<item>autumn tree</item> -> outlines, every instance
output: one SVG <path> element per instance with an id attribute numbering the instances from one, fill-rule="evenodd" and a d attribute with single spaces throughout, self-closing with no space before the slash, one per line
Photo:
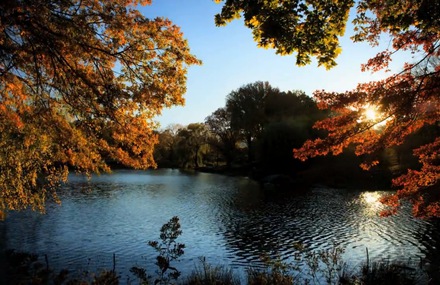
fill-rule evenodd
<path id="1" fill-rule="evenodd" d="M 265 101 L 271 94 L 280 92 L 278 88 L 274 88 L 267 82 L 259 81 L 245 85 L 233 91 L 227 95 L 226 102 L 226 110 L 231 113 L 231 125 L 232 129 L 239 132 L 243 137 L 248 149 L 248 161 L 252 163 L 253 157 L 253 143 L 262 132 L 265 121 Z"/>
<path id="2" fill-rule="evenodd" d="M 159 114 L 164 106 L 180 105 L 184 103 L 182 96 L 185 92 L 187 66 L 200 63 L 191 53 L 180 29 L 165 18 L 148 19 L 141 15 L 135 5 L 150 5 L 150 0 L 70 0 L 2 0 L 0 6 L 0 215 L 4 215 L 5 211 L 22 209 L 30 206 L 34 209 L 43 210 L 45 201 L 51 197 L 57 200 L 56 189 L 60 182 L 66 181 L 69 168 L 84 173 L 110 170 L 105 159 L 113 160 L 130 167 L 143 168 L 155 166 L 152 153 L 158 137 L 152 132 L 155 126 L 153 117 Z"/>
<path id="3" fill-rule="evenodd" d="M 303 160 L 317 155 L 338 154 L 350 145 L 356 146 L 356 154 L 366 156 L 366 161 L 361 166 L 366 169 L 379 163 L 375 156 L 382 149 L 402 144 L 409 135 L 419 130 L 426 125 L 438 126 L 440 119 L 440 60 L 440 2 L 436 0 L 368 0 L 354 1 L 350 0 L 334 1 L 287 1 L 281 0 L 253 1 L 225 0 L 222 10 L 216 17 L 216 24 L 221 25 L 243 15 L 246 26 L 252 29 L 255 39 L 260 46 L 275 48 L 278 53 L 285 54 L 296 52 L 298 65 L 310 63 L 311 57 L 316 57 L 320 66 L 332 67 L 340 50 L 338 37 L 344 34 L 350 9 L 356 5 L 353 23 L 356 34 L 351 38 L 355 42 L 367 42 L 374 46 L 378 44 L 380 37 L 384 35 L 390 39 L 390 46 L 361 66 L 364 71 L 372 71 L 385 70 L 395 54 L 404 52 L 413 54 L 400 72 L 382 80 L 359 85 L 356 89 L 342 93 L 318 91 L 314 94 L 320 108 L 332 110 L 332 116 L 317 123 L 315 127 L 327 131 L 328 135 L 323 138 L 308 141 L 300 148 L 294 151 L 295 157 Z M 440 216 L 440 138 L 437 136 L 429 143 L 420 146 L 414 150 L 414 155 L 418 156 L 421 166 L 393 180 L 394 186 L 398 187 L 397 193 L 382 200 L 391 208 L 385 214 L 395 213 L 403 199 L 413 202 L 413 213 L 417 216 Z"/>

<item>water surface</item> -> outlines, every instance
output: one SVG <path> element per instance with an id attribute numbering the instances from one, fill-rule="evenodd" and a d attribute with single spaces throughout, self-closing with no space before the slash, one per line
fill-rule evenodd
<path id="1" fill-rule="evenodd" d="M 250 265 L 261 266 L 260 257 L 264 254 L 289 259 L 296 250 L 294 246 L 299 244 L 310 250 L 323 250 L 338 246 L 345 249 L 344 258 L 351 266 L 356 266 L 365 261 L 367 247 L 372 260 L 384 258 L 407 261 L 410 256 L 415 264 L 422 259 L 435 257 L 440 243 L 439 228 L 434 222 L 413 218 L 407 208 L 391 218 L 380 218 L 378 214 L 383 206 L 377 201 L 386 191 L 363 191 L 361 185 L 357 191 L 316 187 L 309 192 L 300 195 L 278 194 L 274 191 L 262 189 L 259 184 L 247 178 L 222 176 L 214 174 L 182 172 L 178 170 L 165 169 L 152 171 L 116 171 L 111 174 L 95 176 L 89 182 L 85 177 L 72 175 L 68 184 L 61 192 L 62 206 L 50 204 L 45 215 L 28 211 L 10 214 L 5 222 L 0 223 L 1 246 L 48 255 L 50 265 L 55 268 L 75 268 L 79 271 L 113 267 L 112 256 L 116 253 L 116 269 L 124 280 L 129 274 L 128 269 L 134 265 L 151 267 L 156 253 L 146 244 L 150 240 L 158 240 L 160 226 L 174 216 L 180 216 L 183 233 L 179 240 L 187 246 L 185 253 L 176 267 L 187 273 L 193 269 L 200 256 L 204 256 L 209 263 L 227 265 L 240 270 Z"/>

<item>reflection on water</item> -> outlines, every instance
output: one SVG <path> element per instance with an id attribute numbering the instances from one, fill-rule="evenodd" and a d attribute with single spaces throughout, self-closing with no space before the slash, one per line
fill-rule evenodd
<path id="1" fill-rule="evenodd" d="M 362 208 L 363 208 L 363 214 L 366 215 L 371 215 L 376 216 L 382 209 L 383 211 L 383 206 L 380 202 L 380 198 L 384 195 L 380 192 L 364 192 L 360 194 L 360 199 L 364 204 Z"/>
<path id="2" fill-rule="evenodd" d="M 328 249 L 334 246 L 339 246 L 345 249 L 344 257 L 348 263 L 356 265 L 366 260 L 365 249 L 369 250 L 370 258 L 387 258 L 407 261 L 410 255 L 416 262 L 421 258 L 433 259 L 438 255 L 436 249 L 440 243 L 439 228 L 434 222 L 414 219 L 406 208 L 399 214 L 390 218 L 377 217 L 383 206 L 377 200 L 387 192 L 348 191 L 319 187 L 298 196 L 266 192 L 256 183 L 246 178 L 235 178 L 205 173 L 186 173 L 176 170 L 160 170 L 156 171 L 118 171 L 112 174 L 93 177 L 91 181 L 79 176 L 71 176 L 70 182 L 61 194 L 62 206 L 49 205 L 46 216 L 31 212 L 11 213 L 6 222 L 0 224 L 1 246 L 44 254 L 48 254 L 51 266 L 70 267 L 81 269 L 111 268 L 113 252 L 117 257 L 117 269 L 125 280 L 129 268 L 134 265 L 151 265 L 154 261 L 155 252 L 147 246 L 147 241 L 158 239 L 160 226 L 176 215 L 180 217 L 183 231 L 180 241 L 188 246 L 177 268 L 185 272 L 190 272 L 200 256 L 205 256 L 208 262 L 215 264 L 219 263 L 239 268 L 251 265 L 259 266 L 261 254 L 280 255 L 284 259 L 290 258 L 295 251 L 295 245 L 300 244 L 311 250 Z"/>

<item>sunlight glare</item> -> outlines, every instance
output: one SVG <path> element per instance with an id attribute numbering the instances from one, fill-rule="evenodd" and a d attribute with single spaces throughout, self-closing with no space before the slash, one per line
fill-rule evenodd
<path id="1" fill-rule="evenodd" d="M 392 118 L 383 118 L 384 116 L 379 110 L 378 106 L 367 104 L 362 107 L 361 106 L 362 111 L 362 115 L 358 122 L 367 121 L 371 122 L 374 124 L 373 128 L 375 129 L 379 129 L 384 126 L 386 125 L 387 121 L 388 121 Z"/>
<path id="2" fill-rule="evenodd" d="M 375 192 L 366 192 L 362 194 L 362 198 L 364 202 L 371 205 L 372 204 L 376 204 L 381 196 L 381 195 Z"/>
<path id="3" fill-rule="evenodd" d="M 381 205 L 380 199 L 382 195 L 378 192 L 365 192 L 360 195 L 360 200 L 363 205 L 363 211 L 365 215 L 370 216 L 376 216 L 382 208 L 382 203 Z"/>
<path id="4" fill-rule="evenodd" d="M 364 113 L 367 120 L 369 120 L 374 121 L 378 119 L 378 113 L 375 108 L 371 106 L 367 106 L 365 109 Z"/>

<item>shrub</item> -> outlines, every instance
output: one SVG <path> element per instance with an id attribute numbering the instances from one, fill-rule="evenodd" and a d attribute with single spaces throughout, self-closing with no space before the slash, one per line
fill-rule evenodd
<path id="1" fill-rule="evenodd" d="M 171 261 L 177 261 L 184 252 L 185 245 L 175 241 L 182 233 L 180 226 L 179 219 L 176 215 L 168 222 L 161 227 L 160 234 L 160 241 L 149 241 L 148 244 L 155 249 L 158 253 L 155 264 L 158 266 L 157 277 L 154 282 L 154 284 L 168 284 L 172 280 L 177 280 L 181 273 L 177 268 L 171 265 Z M 142 284 L 148 284 L 149 277 L 144 268 L 132 267 L 130 270 L 135 276 L 139 278 Z"/>

